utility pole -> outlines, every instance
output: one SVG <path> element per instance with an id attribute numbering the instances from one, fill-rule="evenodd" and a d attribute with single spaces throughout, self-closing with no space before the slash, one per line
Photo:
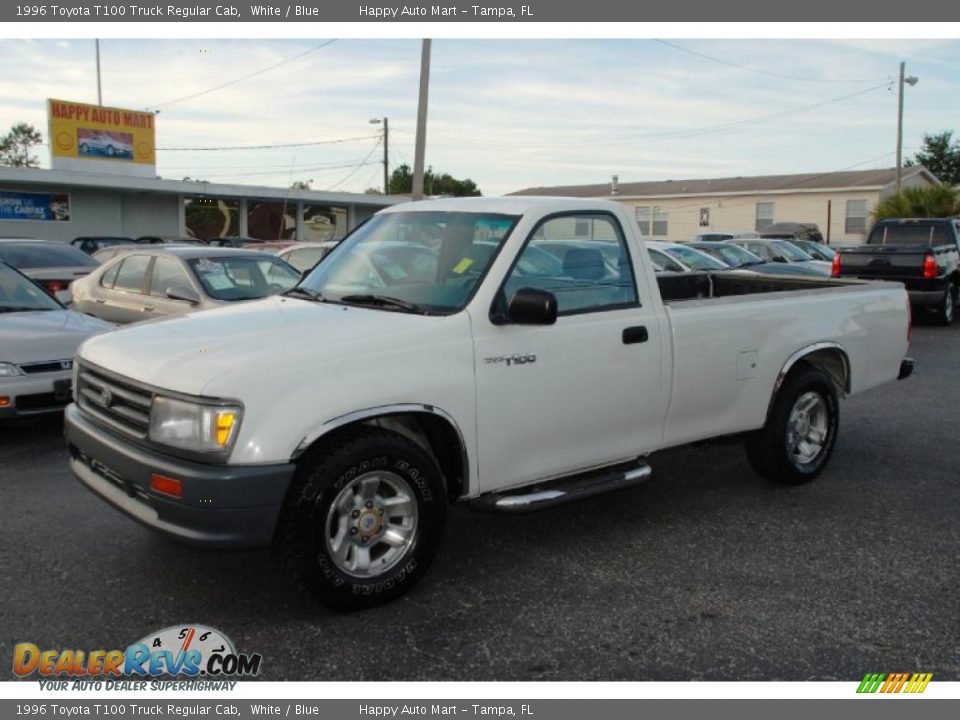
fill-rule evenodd
<path id="1" fill-rule="evenodd" d="M 383 167 L 384 189 L 384 195 L 386 196 L 390 194 L 389 182 L 389 160 L 388 147 L 389 139 L 388 118 L 384 117 L 383 120 Z"/>
<path id="2" fill-rule="evenodd" d="M 420 200 L 423 196 L 425 148 L 430 64 L 431 39 L 424 39 L 422 43 L 418 109 L 416 135 L 414 170 L 412 185 L 412 200 Z"/>
<path id="3" fill-rule="evenodd" d="M 96 68 L 97 88 L 97 95 L 98 105 L 102 107 L 101 71 L 100 60 L 100 50 L 99 39 L 95 39 Z"/>
<path id="4" fill-rule="evenodd" d="M 899 68 L 898 99 L 898 113 L 897 132 L 895 193 L 899 194 L 901 190 L 902 166 L 902 145 L 903 125 L 904 83 L 915 86 L 919 79 L 913 76 L 905 77 L 905 62 L 901 61 Z"/>

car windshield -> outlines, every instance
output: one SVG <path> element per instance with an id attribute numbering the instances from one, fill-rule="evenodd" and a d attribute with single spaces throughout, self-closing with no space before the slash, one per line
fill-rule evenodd
<path id="1" fill-rule="evenodd" d="M 874 228 L 871 233 L 867 242 L 868 245 L 938 245 L 950 242 L 945 225 L 923 224 L 890 225 Z"/>
<path id="2" fill-rule="evenodd" d="M 773 245 L 786 257 L 793 262 L 799 262 L 812 260 L 816 259 L 810 255 L 789 242 L 781 240 L 782 241 L 772 241 Z"/>
<path id="3" fill-rule="evenodd" d="M 831 260 L 836 253 L 834 249 L 828 246 L 809 240 L 795 240 L 794 244 L 812 256 L 818 259 Z"/>
<path id="4" fill-rule="evenodd" d="M 188 259 L 187 263 L 209 297 L 218 300 L 230 301 L 256 299 L 287 291 L 295 286 L 301 277 L 292 267 L 277 258 L 264 254 L 255 257 L 244 255 L 240 256 L 208 257 Z"/>
<path id="5" fill-rule="evenodd" d="M 740 267 L 764 262 L 761 258 L 747 250 L 738 246 L 730 244 L 717 244 L 709 247 L 698 247 L 699 250 L 710 253 L 713 257 L 718 257 L 732 267 Z"/>
<path id="6" fill-rule="evenodd" d="M 665 252 L 679 260 L 692 270 L 720 270 L 729 269 L 729 266 L 725 263 L 700 251 L 690 248 L 676 246 L 665 248 Z"/>
<path id="7" fill-rule="evenodd" d="M 61 305 L 53 299 L 31 281 L 4 264 L 0 262 L 0 313 L 28 311 L 37 311 L 58 310 L 62 309 Z"/>
<path id="8" fill-rule="evenodd" d="M 81 250 L 68 245 L 51 242 L 38 242 L 36 243 L 0 243 L 0 259 L 19 269 L 37 269 L 41 268 L 78 266 L 85 267 L 98 267 L 99 263 Z"/>
<path id="9" fill-rule="evenodd" d="M 498 214 L 463 212 L 425 212 L 409 211 L 377 215 L 356 230 L 336 247 L 301 283 L 301 287 L 328 301 L 371 304 L 378 299 L 378 307 L 443 314 L 456 312 L 466 305 L 497 252 L 517 221 L 516 217 Z M 544 252 L 539 260 L 546 265 L 556 259 Z"/>

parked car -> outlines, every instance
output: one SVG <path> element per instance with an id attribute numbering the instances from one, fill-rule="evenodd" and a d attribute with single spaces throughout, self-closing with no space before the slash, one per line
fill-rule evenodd
<path id="1" fill-rule="evenodd" d="M 65 304 L 71 301 L 70 287 L 75 280 L 86 275 L 99 266 L 97 261 L 82 251 L 65 243 L 42 240 L 23 240 L 5 239 L 0 241 L 0 259 L 19 270 L 46 289 L 49 293 Z"/>
<path id="2" fill-rule="evenodd" d="M 70 244 L 75 247 L 88 254 L 92 255 L 99 250 L 112 247 L 135 244 L 137 242 L 132 238 L 126 237 L 104 236 L 84 236 L 73 239 Z"/>
<path id="3" fill-rule="evenodd" d="M 760 236 L 758 232 L 754 231 L 738 230 L 728 231 L 718 230 L 699 234 L 695 237 L 694 242 L 707 242 L 726 241 L 734 239 L 756 238 Z"/>
<path id="4" fill-rule="evenodd" d="M 824 238 L 817 224 L 809 222 L 778 222 L 764 228 L 760 233 L 761 237 L 776 239 L 797 239 L 808 240 L 819 243 L 824 243 Z"/>
<path id="5" fill-rule="evenodd" d="M 834 258 L 832 272 L 834 277 L 893 280 L 905 284 L 912 304 L 915 308 L 933 311 L 939 323 L 947 325 L 955 321 L 960 283 L 960 218 L 930 218 L 926 219 L 889 219 L 878 221 L 871 229 L 864 246 L 849 248 L 841 248 Z"/>
<path id="6" fill-rule="evenodd" d="M 218 307 L 239 301 L 257 299 L 289 290 L 297 284 L 301 276 L 288 264 L 274 257 L 248 250 L 167 245 L 163 247 L 142 249 L 125 253 L 106 263 L 74 286 L 74 306 L 77 310 L 117 323 L 131 323 L 151 317 L 162 317 Z"/>
<path id="7" fill-rule="evenodd" d="M 664 253 L 680 264 L 684 271 L 699 271 L 703 270 L 724 271 L 730 270 L 731 266 L 724 261 L 712 256 L 686 244 L 647 240 L 645 244 L 649 250 L 656 250 Z"/>
<path id="8" fill-rule="evenodd" d="M 298 242 L 290 240 L 267 241 L 259 240 L 254 240 L 242 247 L 249 249 L 265 252 L 271 254 L 276 255 L 282 250 L 295 246 Z"/>
<path id="9" fill-rule="evenodd" d="M 822 277 L 823 273 L 819 270 L 808 266 L 804 263 L 788 263 L 768 262 L 741 246 L 728 242 L 709 242 L 694 242 L 689 245 L 722 261 L 734 268 L 745 269 L 757 273 L 779 275 L 801 275 Z"/>
<path id="10" fill-rule="evenodd" d="M 333 249 L 338 245 L 339 241 L 326 241 L 322 242 L 309 242 L 297 243 L 281 250 L 277 253 L 277 257 L 289 263 L 302 274 L 310 270 Z"/>
<path id="11" fill-rule="evenodd" d="M 175 245 L 206 245 L 205 241 L 194 237 L 182 236 L 166 236 L 147 235 L 136 238 L 137 244 L 158 245 L 172 244 Z"/>
<path id="12" fill-rule="evenodd" d="M 206 244 L 219 247 L 231 247 L 240 248 L 254 245 L 263 241 L 251 237 L 241 236 L 226 236 L 222 237 L 207 238 Z"/>
<path id="13" fill-rule="evenodd" d="M 78 345 L 90 336 L 111 329 L 113 325 L 67 309 L 26 276 L 4 262 L 0 262 L 0 420 L 59 411 L 70 401 L 73 361 Z"/>
<path id="14" fill-rule="evenodd" d="M 816 271 L 818 275 L 829 276 L 831 271 L 831 263 L 815 259 L 786 240 L 759 238 L 757 239 L 736 239 L 727 241 L 744 248 L 768 262 L 801 264 Z"/>
<path id="15" fill-rule="evenodd" d="M 905 290 L 898 284 L 725 273 L 655 276 L 630 209 L 616 202 L 589 199 L 490 197 L 424 201 L 387 207 L 354 232 L 291 292 L 237 307 L 129 327 L 87 341 L 79 351 L 78 403 L 67 408 L 65 426 L 71 470 L 88 489 L 121 512 L 171 538 L 205 547 L 274 546 L 283 567 L 320 601 L 344 610 L 366 608 L 398 598 L 421 580 L 441 544 L 450 502 L 463 501 L 493 512 L 526 512 L 635 485 L 651 476 L 650 453 L 713 437 L 742 434 L 753 470 L 777 483 L 808 483 L 826 469 L 838 438 L 840 398 L 909 375 L 909 310 Z M 535 244 L 537 229 L 583 219 L 607 225 L 628 259 L 617 278 L 606 281 L 601 251 L 579 248 L 551 261 L 555 275 L 535 275 L 517 271 Z M 353 272 L 357 258 L 375 258 L 393 238 L 418 236 L 440 223 L 442 234 L 432 251 L 439 261 L 432 271 L 386 279 Z M 681 286 L 666 305 L 659 290 L 664 281 Z M 621 547 L 592 547 L 591 552 L 622 553 Z M 617 526 L 629 543 L 632 523 Z M 497 236 L 493 253 L 477 249 Z"/>
<path id="16" fill-rule="evenodd" d="M 796 239 L 788 239 L 787 241 L 810 255 L 817 260 L 821 260 L 832 263 L 833 258 L 836 254 L 836 250 L 828 245 L 819 243 L 812 240 Z"/>

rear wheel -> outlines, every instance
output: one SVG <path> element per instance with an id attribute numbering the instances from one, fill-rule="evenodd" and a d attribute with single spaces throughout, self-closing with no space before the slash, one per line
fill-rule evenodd
<path id="1" fill-rule="evenodd" d="M 343 610 L 354 610 L 377 606 L 401 596 L 420 580 L 436 554 L 443 533 L 446 511 L 445 485 L 437 465 L 421 447 L 397 433 L 363 427 L 346 433 L 304 458 L 292 484 L 278 526 L 275 543 L 278 554 L 297 583 L 327 606 Z"/>
<path id="2" fill-rule="evenodd" d="M 801 484 L 815 479 L 824 469 L 832 453 L 839 427 L 839 405 L 836 390 L 831 380 L 820 370 L 804 365 L 792 371 L 778 392 L 766 424 L 762 429 L 748 435 L 745 446 L 751 467 L 760 475 L 772 481 L 783 484 Z"/>
<path id="3" fill-rule="evenodd" d="M 956 313 L 957 289 L 953 282 L 948 282 L 939 306 L 936 311 L 936 318 L 939 324 L 944 325 L 950 325 L 956 320 Z"/>

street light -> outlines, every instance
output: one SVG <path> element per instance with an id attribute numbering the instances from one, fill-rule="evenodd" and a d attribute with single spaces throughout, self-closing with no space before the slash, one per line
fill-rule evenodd
<path id="1" fill-rule="evenodd" d="M 370 119 L 368 123 L 378 125 L 382 123 L 383 127 L 383 155 L 384 177 L 384 195 L 389 195 L 389 171 L 388 148 L 388 118 L 378 118 Z"/>
<path id="2" fill-rule="evenodd" d="M 899 194 L 901 190 L 902 160 L 903 107 L 904 101 L 904 83 L 914 86 L 918 83 L 918 78 L 914 76 L 905 76 L 905 62 L 901 62 L 899 70 L 898 115 L 897 134 L 896 167 L 895 194 Z"/>

